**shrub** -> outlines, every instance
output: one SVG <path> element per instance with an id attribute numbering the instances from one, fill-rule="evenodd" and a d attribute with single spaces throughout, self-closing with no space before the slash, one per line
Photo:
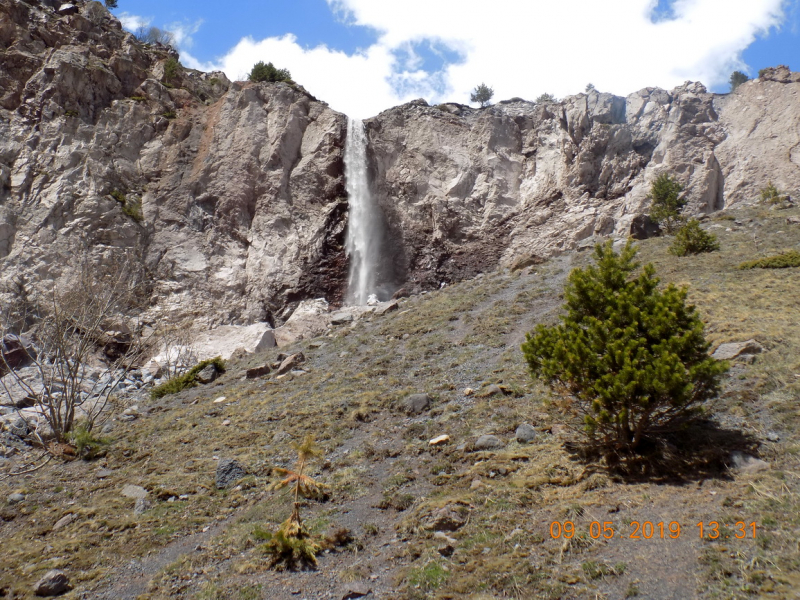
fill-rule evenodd
<path id="1" fill-rule="evenodd" d="M 108 445 L 111 441 L 107 438 L 100 437 L 94 435 L 89 424 L 82 422 L 69 432 L 67 437 L 71 443 L 75 446 L 78 456 L 86 460 L 90 460 L 98 456 L 102 447 Z"/>
<path id="2" fill-rule="evenodd" d="M 669 249 L 670 253 L 677 256 L 684 256 L 716 251 L 719 250 L 719 244 L 715 235 L 708 233 L 701 228 L 698 220 L 694 219 L 690 219 L 687 223 L 678 230 L 676 234 L 673 242 Z"/>
<path id="3" fill-rule="evenodd" d="M 740 85 L 748 81 L 749 77 L 745 74 L 739 71 L 734 71 L 731 75 L 729 81 L 731 88 L 731 92 L 735 91 Z"/>
<path id="4" fill-rule="evenodd" d="M 182 69 L 182 66 L 179 61 L 174 58 L 170 58 L 165 61 L 164 66 L 164 72 L 163 81 L 167 82 L 171 82 L 175 80 L 178 76 Z"/>
<path id="5" fill-rule="evenodd" d="M 591 83 L 588 83 L 585 88 L 585 93 L 587 93 L 587 94 L 594 91 L 597 91 L 595 86 Z"/>
<path id="6" fill-rule="evenodd" d="M 141 26 L 135 31 L 134 35 L 138 41 L 149 44 L 153 44 L 172 45 L 174 42 L 174 35 L 171 31 L 162 30 L 157 27 L 151 27 Z"/>
<path id="7" fill-rule="evenodd" d="M 105 0 L 105 4 L 106 8 L 110 9 L 114 9 L 118 8 L 118 0 Z"/>
<path id="8" fill-rule="evenodd" d="M 197 385 L 197 375 L 209 365 L 214 365 L 219 372 L 225 372 L 225 362 L 219 357 L 202 361 L 193 367 L 183 375 L 172 378 L 160 385 L 153 388 L 150 393 L 151 399 L 158 399 L 169 394 L 173 394 Z"/>
<path id="9" fill-rule="evenodd" d="M 555 95 L 544 93 L 536 98 L 535 103 L 553 103 L 557 102 Z"/>
<path id="10" fill-rule="evenodd" d="M 709 343 L 704 338 L 703 324 L 693 306 L 686 304 L 687 290 L 671 284 L 660 292 L 653 265 L 647 265 L 637 277 L 631 276 L 639 264 L 634 261 L 636 250 L 630 241 L 618 255 L 610 242 L 595 249 L 596 265 L 571 271 L 565 291 L 567 314 L 561 317 L 561 324 L 550 327 L 540 325 L 526 336 L 522 349 L 532 375 L 547 381 L 555 390 L 570 397 L 584 417 L 585 431 L 592 441 L 608 452 L 633 452 L 648 436 L 673 431 L 698 415 L 702 404 L 718 392 L 720 376 L 727 370 L 727 365 L 708 356 Z"/>
<path id="11" fill-rule="evenodd" d="M 470 95 L 470 102 L 474 103 L 476 102 L 480 103 L 481 108 L 488 106 L 494 94 L 493 89 L 489 87 L 484 83 L 479 84 Z"/>
<path id="12" fill-rule="evenodd" d="M 683 222 L 683 218 L 679 211 L 686 205 L 686 199 L 679 197 L 683 187 L 670 175 L 665 173 L 658 176 L 651 186 L 651 190 L 648 198 L 652 200 L 650 218 L 664 228 L 667 233 L 673 233 Z"/>
<path id="13" fill-rule="evenodd" d="M 783 203 L 788 200 L 788 196 L 781 193 L 777 187 L 770 181 L 767 186 L 760 190 L 760 197 L 762 201 L 768 204 L 775 205 Z"/>
<path id="14" fill-rule="evenodd" d="M 254 82 L 280 82 L 282 81 L 291 82 L 291 73 L 286 69 L 278 69 L 270 62 L 265 64 L 262 60 L 254 65 L 248 77 L 248 80 Z"/>
<path id="15" fill-rule="evenodd" d="M 758 75 L 759 78 L 763 78 L 767 73 L 769 70 L 769 68 L 763 68 L 759 70 Z"/>
<path id="16" fill-rule="evenodd" d="M 789 268 L 800 267 L 800 251 L 792 250 L 781 254 L 741 263 L 738 268 L 742 270 L 757 268 Z"/>
<path id="17" fill-rule="evenodd" d="M 115 200 L 121 204 L 123 213 L 130 217 L 140 223 L 143 219 L 141 199 L 137 197 L 128 197 L 126 194 L 119 190 L 115 189 L 110 194 Z"/>

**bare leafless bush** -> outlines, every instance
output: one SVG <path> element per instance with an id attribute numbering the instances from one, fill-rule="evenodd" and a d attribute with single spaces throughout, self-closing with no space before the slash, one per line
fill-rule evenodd
<path id="1" fill-rule="evenodd" d="M 126 255 L 98 264 L 83 258 L 70 274 L 44 293 L 33 293 L 27 288 L 23 290 L 25 302 L 12 303 L 15 314 L 7 310 L 0 319 L 0 338 L 13 333 L 20 323 L 33 323 L 27 333 L 36 350 L 28 353 L 34 377 L 25 376 L 9 364 L 4 355 L 0 360 L 8 373 L 0 381 L 0 396 L 5 395 L 9 404 L 19 406 L 19 396 L 30 400 L 49 428 L 43 426 L 41 418 L 34 437 L 44 446 L 50 437 L 63 443 L 79 421 L 87 433 L 109 417 L 108 407 L 114 391 L 132 369 L 138 367 L 155 342 L 154 334 L 145 334 L 141 318 L 147 293 L 144 273 L 136 261 Z M 24 304 L 24 314 L 19 314 L 20 307 Z"/>

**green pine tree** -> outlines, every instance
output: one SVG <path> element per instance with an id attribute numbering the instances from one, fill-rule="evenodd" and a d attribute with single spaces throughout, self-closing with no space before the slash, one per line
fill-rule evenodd
<path id="1" fill-rule="evenodd" d="M 668 233 L 672 233 L 683 224 L 684 220 L 680 212 L 686 204 L 686 200 L 679 195 L 683 189 L 676 179 L 667 173 L 658 176 L 651 186 L 649 198 L 652 202 L 650 218 L 664 228 Z"/>
<path id="2" fill-rule="evenodd" d="M 650 435 L 672 431 L 698 415 L 703 403 L 718 393 L 720 376 L 727 370 L 727 365 L 708 356 L 709 343 L 704 338 L 703 324 L 693 306 L 686 304 L 687 290 L 670 285 L 660 291 L 653 266 L 648 265 L 634 278 L 636 250 L 629 242 L 620 254 L 615 253 L 610 242 L 595 249 L 596 266 L 572 270 L 565 291 L 567 313 L 561 319 L 561 324 L 551 327 L 540 325 L 528 335 L 522 349 L 532 375 L 544 379 L 558 391 L 571 397 L 584 416 L 585 430 L 592 440 L 608 451 L 633 451 Z"/>

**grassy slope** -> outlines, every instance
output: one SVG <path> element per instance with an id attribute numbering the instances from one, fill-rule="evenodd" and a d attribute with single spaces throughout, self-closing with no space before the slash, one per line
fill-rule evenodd
<path id="1" fill-rule="evenodd" d="M 0 499 L 18 488 L 29 494 L 23 504 L 0 509 L 0 588 L 23 594 L 47 568 L 65 568 L 78 592 L 89 589 L 91 598 L 320 598 L 343 591 L 349 582 L 363 580 L 381 598 L 573 598 L 618 597 L 685 598 L 792 597 L 792 588 L 800 586 L 798 437 L 800 373 L 799 269 L 737 271 L 740 262 L 799 246 L 800 228 L 785 221 L 799 211 L 755 209 L 714 215 L 722 252 L 680 259 L 666 253 L 667 238 L 642 242 L 640 258 L 654 263 L 662 280 L 688 284 L 714 343 L 755 338 L 767 348 L 753 365 L 736 364 L 714 409 L 718 430 L 690 441 L 698 451 L 677 461 L 674 472 L 622 479 L 579 461 L 569 449 L 575 415 L 526 374 L 518 346 L 535 322 L 553 322 L 561 304 L 560 292 L 568 270 L 589 260 L 589 253 L 564 257 L 515 273 L 494 273 L 403 302 L 400 311 L 336 330 L 333 336 L 296 344 L 308 357 L 309 374 L 294 379 L 243 381 L 242 370 L 273 359 L 277 351 L 233 363 L 219 381 L 152 402 L 150 415 L 117 427 L 108 457 L 102 463 L 51 465 L 30 477 L 0 482 Z M 251 534 L 256 526 L 276 526 L 291 510 L 287 494 L 265 491 L 270 466 L 292 465 L 290 442 L 311 431 L 318 437 L 326 457 L 315 473 L 334 490 L 330 502 L 310 504 L 302 511 L 310 528 L 323 532 L 334 526 L 347 526 L 360 542 L 348 550 L 321 556 L 319 571 L 286 574 L 267 571 Z M 425 526 L 431 511 L 446 504 L 463 513 L 467 523 L 453 534 L 456 551 L 448 558 L 437 552 L 442 543 Z M 713 450 L 732 443 L 771 462 L 772 470 L 751 475 L 727 472 Z M 758 539 L 699 540 L 696 522 L 757 521 Z M 520 422 L 531 422 L 540 434 L 530 446 L 512 442 L 499 452 L 471 452 L 469 444 L 481 433 L 494 433 L 509 440 Z M 253 473 L 234 490 L 214 489 L 215 458 L 235 457 Z M 681 522 L 682 534 L 678 540 L 628 539 L 632 521 Z M 430 413 L 409 419 L 398 407 L 405 394 L 424 391 L 435 398 Z M 142 515 L 133 515 L 133 501 L 118 494 L 127 482 L 148 488 L 153 507 Z M 581 534 L 570 540 L 551 540 L 548 527 L 553 520 L 572 520 Z M 591 521 L 611 521 L 621 537 L 599 542 L 586 534 Z M 491 382 L 504 385 L 505 396 L 479 397 Z M 432 450 L 427 440 L 446 432 L 453 442 Z M 53 524 L 68 512 L 76 516 L 72 523 L 54 532 Z M 93 474 L 101 466 L 113 472 L 102 480 Z M 765 442 L 767 432 L 778 433 L 779 442 Z M 478 393 L 464 396 L 466 386 Z"/>

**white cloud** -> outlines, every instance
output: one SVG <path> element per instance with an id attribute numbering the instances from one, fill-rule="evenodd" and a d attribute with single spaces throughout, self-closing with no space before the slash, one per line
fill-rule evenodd
<path id="1" fill-rule="evenodd" d="M 135 32 L 142 27 L 148 27 L 152 21 L 152 18 L 129 14 L 126 12 L 122 12 L 118 17 L 123 27 L 128 31 Z"/>
<path id="2" fill-rule="evenodd" d="M 294 79 L 334 108 L 356 117 L 367 117 L 403 101 L 422 96 L 430 102 L 453 101 L 467 103 L 470 90 L 483 81 L 495 89 L 495 100 L 519 96 L 531 99 L 545 92 L 561 96 L 582 91 L 589 81 L 602 91 L 627 94 L 646 86 L 672 87 L 690 78 L 710 86 L 724 83 L 732 70 L 744 68 L 740 55 L 756 38 L 782 22 L 785 0 L 673 0 L 669 18 L 653 21 L 657 0 L 617 0 L 611 3 L 594 0 L 496 0 L 491 3 L 480 0 L 327 0 L 332 9 L 347 23 L 373 28 L 380 35 L 377 44 L 351 55 L 327 47 L 303 48 L 292 34 L 260 40 L 245 38 L 215 64 L 200 64 L 184 52 L 184 60 L 191 66 L 221 69 L 231 78 L 241 77 L 260 59 L 290 70 Z M 432 43 L 462 57 L 460 61 L 434 73 L 424 71 L 414 45 Z"/>
<path id="3" fill-rule="evenodd" d="M 175 44 L 173 45 L 182 49 L 187 49 L 193 47 L 193 40 L 192 36 L 198 32 L 204 21 L 200 19 L 193 23 L 179 22 L 172 23 L 166 26 L 165 29 L 173 34 Z"/>

